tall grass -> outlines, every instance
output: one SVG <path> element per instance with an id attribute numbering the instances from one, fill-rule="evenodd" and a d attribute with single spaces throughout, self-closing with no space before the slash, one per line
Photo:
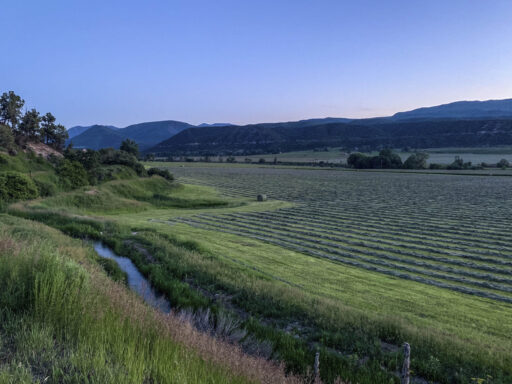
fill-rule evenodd
<path id="1" fill-rule="evenodd" d="M 122 285 L 111 281 L 94 262 L 94 254 L 90 248 L 42 225 L 2 215 L 0 219 L 0 383 L 22 382 L 71 383 L 201 383 L 298 382 L 294 377 L 286 377 L 280 368 L 264 360 L 244 355 L 238 348 L 201 333 L 172 315 L 163 315 L 145 305 Z"/>

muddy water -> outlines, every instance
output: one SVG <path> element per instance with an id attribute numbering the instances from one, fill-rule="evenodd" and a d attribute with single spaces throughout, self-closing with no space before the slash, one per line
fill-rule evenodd
<path id="1" fill-rule="evenodd" d="M 101 257 L 114 260 L 127 275 L 127 281 L 130 288 L 138 294 L 150 305 L 166 313 L 170 313 L 171 306 L 168 300 L 154 289 L 149 282 L 139 271 L 129 258 L 120 256 L 116 254 L 109 248 L 100 242 L 94 242 L 93 245 L 96 252 Z"/>

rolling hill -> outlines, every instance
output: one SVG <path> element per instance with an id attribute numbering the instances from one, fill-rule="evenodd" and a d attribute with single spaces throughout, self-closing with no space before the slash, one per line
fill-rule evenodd
<path id="1" fill-rule="evenodd" d="M 79 135 L 91 128 L 97 125 L 93 125 L 91 126 L 75 126 L 68 129 L 67 131 L 70 139 Z M 113 126 L 105 126 L 105 127 L 113 129 L 118 129 L 117 127 Z"/>
<path id="2" fill-rule="evenodd" d="M 68 144 L 72 141 L 74 148 L 83 148 L 98 149 L 110 147 L 119 148 L 122 141 L 128 138 L 136 141 L 139 145 L 140 149 L 146 149 L 184 130 L 193 126 L 183 122 L 169 120 L 167 121 L 149 122 L 131 125 L 121 129 L 110 126 L 96 125 L 90 127 L 86 130 L 68 140 Z"/>

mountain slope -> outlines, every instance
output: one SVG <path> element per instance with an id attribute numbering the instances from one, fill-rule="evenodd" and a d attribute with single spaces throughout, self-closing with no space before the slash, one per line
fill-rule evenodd
<path id="1" fill-rule="evenodd" d="M 189 124 L 170 120 L 166 121 L 149 122 L 132 125 L 121 129 L 110 126 L 95 125 L 89 128 L 82 133 L 70 138 L 67 143 L 72 142 L 75 148 L 88 148 L 96 150 L 109 147 L 118 148 L 123 140 L 128 138 L 137 142 L 142 150 L 150 147 L 184 130 L 193 126 Z"/>
<path id="2" fill-rule="evenodd" d="M 70 139 L 81 134 L 89 129 L 96 125 L 93 125 L 89 126 L 75 126 L 68 129 L 67 131 Z M 117 127 L 108 125 L 109 126 L 104 126 L 113 129 L 118 129 Z"/>
<path id="3" fill-rule="evenodd" d="M 399 112 L 392 116 L 393 119 L 407 119 L 430 118 L 497 118 L 512 117 L 512 99 L 506 99 L 502 100 L 474 101 L 462 101 L 431 107 L 425 107 L 405 112 Z"/>
<path id="4" fill-rule="evenodd" d="M 149 147 L 169 138 L 178 133 L 188 128 L 192 128 L 193 126 L 187 123 L 170 120 L 165 121 L 149 122 L 131 125 L 120 130 L 120 131 L 124 136 L 137 142 L 141 148 Z"/>
<path id="5" fill-rule="evenodd" d="M 196 126 L 199 127 L 210 127 L 227 126 L 232 126 L 235 124 L 227 123 L 210 123 L 212 124 L 206 123 L 202 123 Z"/>
<path id="6" fill-rule="evenodd" d="M 499 133 L 507 124 L 505 120 L 512 119 L 512 99 L 481 101 L 463 101 L 398 113 L 392 116 L 363 119 L 331 118 L 312 119 L 287 122 L 254 124 L 242 126 L 221 123 L 209 124 L 202 124 L 196 127 L 186 123 L 172 120 L 140 123 L 120 129 L 110 126 L 94 126 L 77 135 L 87 127 L 74 127 L 69 131 L 71 140 L 76 147 L 98 149 L 106 147 L 118 147 L 124 139 L 129 138 L 137 142 L 141 150 L 154 153 L 204 153 L 210 151 L 218 152 L 253 151 L 257 153 L 312 148 L 316 146 L 357 146 L 368 145 L 373 146 L 392 145 L 389 143 L 408 143 L 403 145 L 421 147 L 429 143 L 433 146 L 447 145 L 457 146 L 464 142 L 469 146 L 504 144 L 509 142 L 508 133 Z M 463 135 L 464 125 L 474 133 L 473 140 L 467 137 L 457 136 L 457 132 Z M 505 143 L 500 143 L 497 138 L 504 139 Z M 486 131 L 486 135 L 478 133 Z"/>
<path id="7" fill-rule="evenodd" d="M 75 148 L 87 148 L 96 150 L 109 147 L 118 148 L 123 140 L 126 138 L 119 129 L 113 129 L 106 126 L 99 125 L 95 125 L 78 135 L 67 141 L 67 145 L 72 142 Z"/>
<path id="8" fill-rule="evenodd" d="M 148 152 L 160 154 L 212 154 L 221 153 L 230 154 L 238 152 L 250 153 L 281 152 L 331 146 L 341 146 L 349 148 L 367 147 L 374 148 L 385 146 L 394 147 L 403 147 L 408 146 L 419 148 L 457 146 L 512 145 L 512 120 L 451 120 L 431 120 L 391 122 L 362 125 L 356 122 L 348 124 L 342 123 L 335 123 L 301 127 L 281 125 L 276 126 L 260 125 L 251 125 L 240 127 L 214 127 L 189 129 L 151 148 Z"/>

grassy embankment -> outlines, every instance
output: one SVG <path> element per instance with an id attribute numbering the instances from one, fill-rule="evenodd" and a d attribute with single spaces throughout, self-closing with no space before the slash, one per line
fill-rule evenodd
<path id="1" fill-rule="evenodd" d="M 122 285 L 108 278 L 97 263 L 98 258 L 90 246 L 41 224 L 2 214 L 0 218 L 0 383 L 30 383 L 34 382 L 57 383 L 87 382 L 92 383 L 238 383 L 295 381 L 284 378 L 281 370 L 261 359 L 248 357 L 237 348 L 198 332 L 188 324 L 152 310 Z"/>
<path id="2" fill-rule="evenodd" d="M 169 209 L 170 205 L 161 205 L 147 196 L 161 193 L 159 177 L 141 181 L 141 188 L 146 194 L 127 192 L 129 183 L 113 182 L 102 185 L 92 195 L 87 188 L 58 198 L 35 201 L 25 206 L 19 204 L 13 208 L 16 214 L 43 221 L 70 234 L 102 239 L 124 254 L 129 254 L 140 269 L 161 290 L 167 294 L 175 306 L 183 308 L 198 308 L 209 306 L 216 310 L 223 304 L 214 298 L 219 293 L 227 307 L 241 311 L 252 337 L 271 341 L 273 348 L 273 357 L 285 361 L 288 367 L 297 372 L 305 372 L 312 363 L 312 349 L 317 345 L 342 351 L 343 355 L 330 353 L 324 348 L 321 355 L 322 377 L 328 381 L 339 375 L 354 382 L 369 383 L 386 383 L 397 378 L 381 369 L 384 365 L 390 372 L 396 370 L 401 362 L 400 351 L 384 352 L 381 347 L 382 341 L 396 345 L 408 340 L 414 348 L 412 367 L 415 374 L 444 383 L 463 383 L 478 377 L 486 379 L 491 374 L 494 383 L 507 383 L 512 375 L 511 342 L 508 336 L 512 330 L 510 306 L 320 260 L 247 238 L 149 220 L 154 218 L 164 221 L 172 216 L 196 213 L 202 210 L 222 210 L 275 208 L 285 203 L 272 202 L 239 206 L 241 202 L 232 203 L 215 195 L 212 190 L 186 186 L 169 190 L 167 198 L 190 199 L 176 209 Z M 194 206 L 195 193 L 207 198 L 214 207 L 206 208 L 207 204 Z M 105 199 L 92 206 L 83 202 L 77 195 Z M 135 242 L 153 255 L 153 261 L 131 247 Z M 122 207 L 110 205 L 121 192 L 127 200 Z M 96 219 L 71 217 L 70 213 L 96 215 Z M 69 213 L 63 214 L 62 207 Z"/>

